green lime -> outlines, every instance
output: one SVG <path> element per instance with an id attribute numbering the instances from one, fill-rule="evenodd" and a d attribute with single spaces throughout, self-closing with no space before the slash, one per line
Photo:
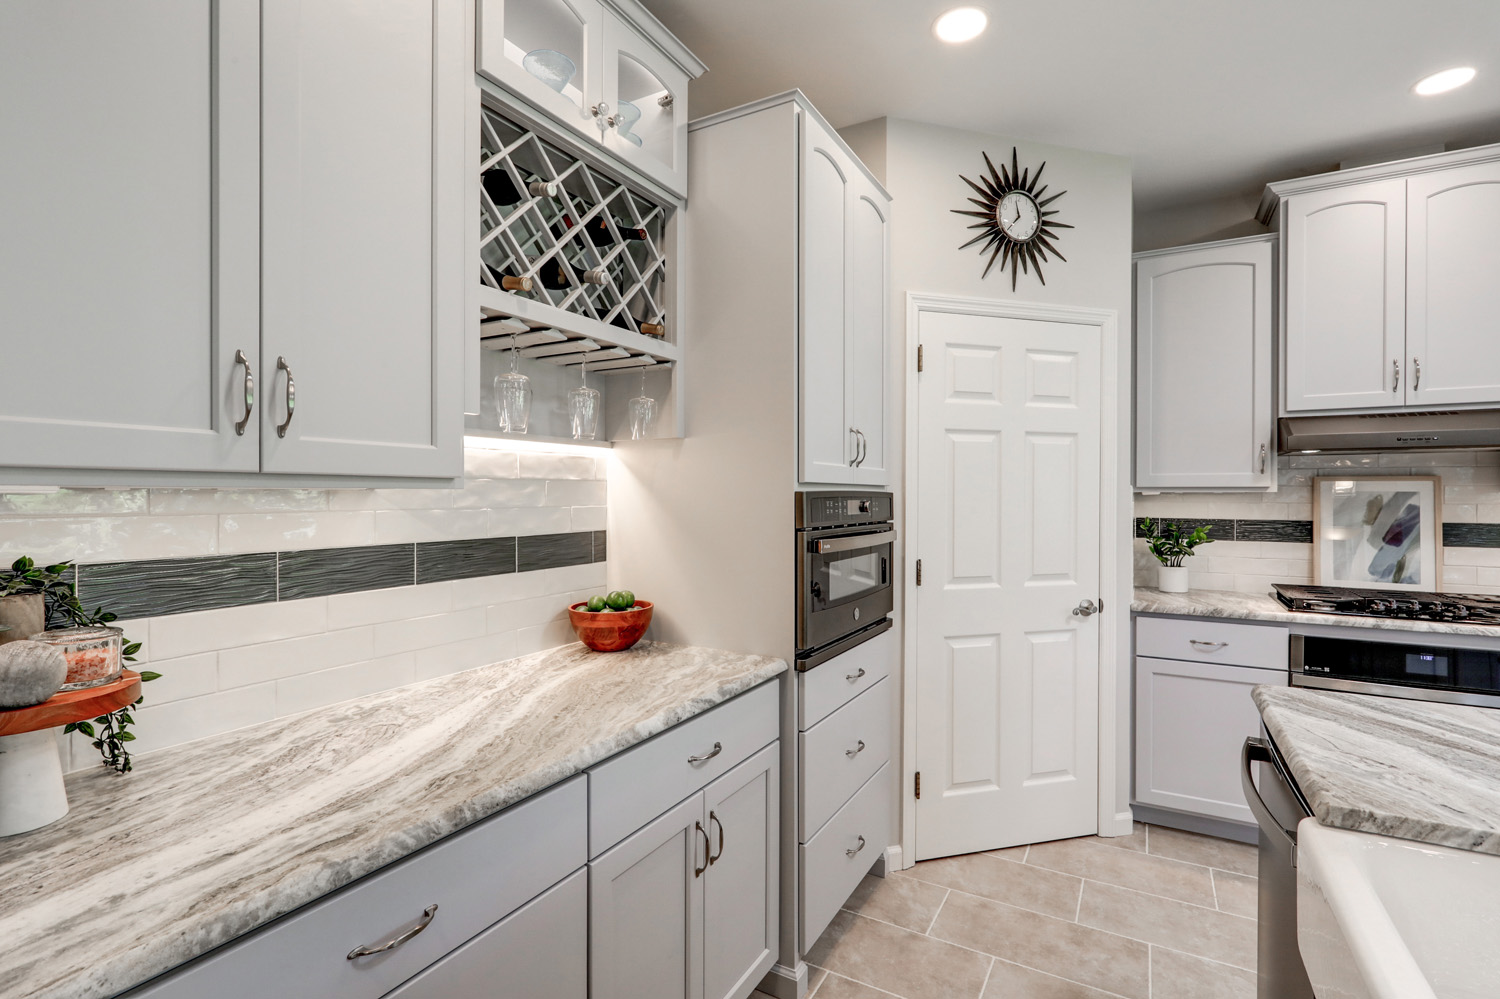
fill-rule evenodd
<path id="1" fill-rule="evenodd" d="M 589 597 L 586 607 L 589 612 L 601 612 L 605 610 L 607 605 L 605 596 L 596 596 Z"/>
<path id="2" fill-rule="evenodd" d="M 606 601 L 608 605 L 612 610 L 621 611 L 629 609 L 634 604 L 633 595 L 626 591 L 617 590 L 612 592 L 607 596 Z"/>

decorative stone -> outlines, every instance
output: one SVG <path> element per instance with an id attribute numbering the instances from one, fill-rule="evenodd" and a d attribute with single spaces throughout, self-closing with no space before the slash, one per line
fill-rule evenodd
<path id="1" fill-rule="evenodd" d="M 9 631 L 0 631 L 0 646 L 28 639 L 45 629 L 45 604 L 42 594 L 14 594 L 0 598 L 0 626 L 7 626 Z"/>
<path id="2" fill-rule="evenodd" d="M 64 682 L 68 671 L 67 659 L 59 648 L 32 641 L 19 641 L 0 646 L 0 709 L 24 708 L 43 703 L 56 694 Z"/>

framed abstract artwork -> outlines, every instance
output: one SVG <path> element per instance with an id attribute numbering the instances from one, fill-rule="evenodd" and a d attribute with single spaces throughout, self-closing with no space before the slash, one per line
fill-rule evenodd
<path id="1" fill-rule="evenodd" d="M 1438 591 L 1442 589 L 1441 503 L 1442 491 L 1440 478 L 1415 476 L 1373 477 L 1321 477 L 1314 479 L 1313 500 L 1314 545 L 1314 583 L 1320 585 L 1393 590 Z"/>

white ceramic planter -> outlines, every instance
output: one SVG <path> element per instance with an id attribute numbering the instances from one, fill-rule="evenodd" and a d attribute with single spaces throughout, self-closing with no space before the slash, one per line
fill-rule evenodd
<path id="1" fill-rule="evenodd" d="M 42 730 L 0 737 L 0 838 L 26 832 L 54 822 L 68 813 L 68 807 L 57 740 L 54 729 Z"/>
<path id="2" fill-rule="evenodd" d="M 1186 593 L 1189 589 L 1189 570 L 1185 567 L 1158 566 L 1158 587 L 1161 591 L 1171 593 Z"/>

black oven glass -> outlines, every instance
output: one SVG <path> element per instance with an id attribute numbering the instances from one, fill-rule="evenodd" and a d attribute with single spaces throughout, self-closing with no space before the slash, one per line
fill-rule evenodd
<path id="1" fill-rule="evenodd" d="M 883 547 L 877 549 L 820 555 L 816 557 L 814 576 L 811 582 L 812 596 L 818 609 L 837 606 L 849 601 L 859 599 L 883 588 L 888 584 L 888 563 Z"/>
<path id="2" fill-rule="evenodd" d="M 1414 645 L 1304 636 L 1303 669 L 1307 674 L 1348 680 L 1397 684 L 1459 691 L 1489 693 L 1500 691 L 1500 652 L 1426 645 Z"/>

